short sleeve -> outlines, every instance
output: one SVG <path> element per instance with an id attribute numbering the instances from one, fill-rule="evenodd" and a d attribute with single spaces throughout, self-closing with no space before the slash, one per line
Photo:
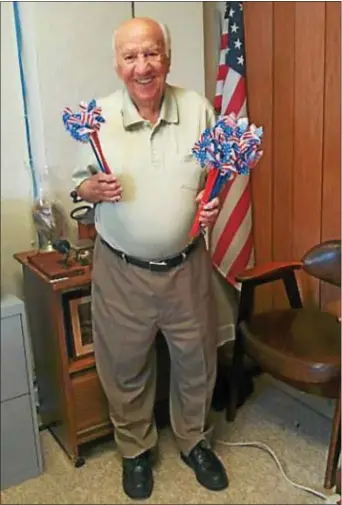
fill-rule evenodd
<path id="1" fill-rule="evenodd" d="M 78 155 L 78 162 L 72 174 L 72 182 L 75 188 L 79 187 L 81 183 L 92 175 L 100 171 L 94 154 L 89 144 L 81 144 Z"/>

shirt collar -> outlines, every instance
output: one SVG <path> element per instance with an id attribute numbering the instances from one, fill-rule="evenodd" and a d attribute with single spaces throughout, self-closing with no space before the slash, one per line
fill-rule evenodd
<path id="1" fill-rule="evenodd" d="M 174 95 L 170 86 L 166 85 L 162 106 L 160 112 L 159 119 L 168 123 L 178 123 L 178 108 L 175 96 Z M 123 91 L 123 98 L 122 111 L 123 124 L 125 128 L 129 127 L 135 124 L 142 123 L 144 120 L 140 115 L 137 109 L 125 88 Z"/>

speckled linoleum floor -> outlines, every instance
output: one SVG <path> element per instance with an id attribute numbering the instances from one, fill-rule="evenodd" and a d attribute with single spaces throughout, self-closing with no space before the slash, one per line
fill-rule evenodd
<path id="1" fill-rule="evenodd" d="M 227 423 L 222 413 L 214 413 L 217 423 L 214 439 L 229 442 L 255 441 L 267 444 L 276 454 L 289 478 L 299 483 L 330 495 L 322 486 L 329 440 L 331 421 L 278 388 L 261 375 L 256 381 L 256 391 L 240 409 L 235 423 Z M 258 448 L 229 446 L 216 442 L 215 449 L 229 471 L 230 485 L 228 489 L 220 492 L 210 492 L 198 485 L 191 470 L 180 459 L 169 427 L 160 430 L 159 449 L 159 459 L 154 469 L 155 483 L 153 494 L 145 503 L 162 504 L 188 504 L 192 503 L 207 504 L 298 504 L 325 503 L 322 499 L 292 486 L 285 480 L 272 457 Z M 1 504 L 91 504 L 118 504 L 133 503 L 121 490 L 121 463 L 112 440 L 103 441 L 91 447 L 86 455 L 86 464 L 76 470 L 48 431 L 40 432 L 44 462 L 44 473 L 40 476 L 7 489 L 1 492 Z"/>

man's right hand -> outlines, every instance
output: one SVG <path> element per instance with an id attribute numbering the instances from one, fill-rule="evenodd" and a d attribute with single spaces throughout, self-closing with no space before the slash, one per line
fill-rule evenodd
<path id="1" fill-rule="evenodd" d="M 108 174 L 101 172 L 90 177 L 81 183 L 77 190 L 77 192 L 82 199 L 91 203 L 108 202 L 117 202 L 121 199 L 122 193 L 122 188 L 117 178 L 112 174 Z"/>

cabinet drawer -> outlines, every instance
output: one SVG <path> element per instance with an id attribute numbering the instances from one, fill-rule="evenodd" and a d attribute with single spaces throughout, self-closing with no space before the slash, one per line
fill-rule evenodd
<path id="1" fill-rule="evenodd" d="M 1 367 L 1 401 L 13 398 L 28 392 L 29 390 L 25 356 L 24 340 L 22 324 L 22 320 L 20 315 L 16 315 L 7 317 L 1 319 L 1 359 L 0 363 Z"/>
<path id="2" fill-rule="evenodd" d="M 41 459 L 40 450 L 40 445 L 37 440 L 38 434 L 32 416 L 32 408 L 29 394 L 1 403 L 1 489 L 18 484 L 30 478 L 36 477 L 42 472 L 40 464 Z"/>
<path id="3" fill-rule="evenodd" d="M 74 403 L 76 423 L 76 429 L 78 433 L 88 430 L 95 429 L 110 424 L 108 409 L 108 403 L 105 396 L 96 371 L 95 369 L 91 369 L 84 372 L 79 373 L 72 376 L 72 387 L 74 399 Z"/>

